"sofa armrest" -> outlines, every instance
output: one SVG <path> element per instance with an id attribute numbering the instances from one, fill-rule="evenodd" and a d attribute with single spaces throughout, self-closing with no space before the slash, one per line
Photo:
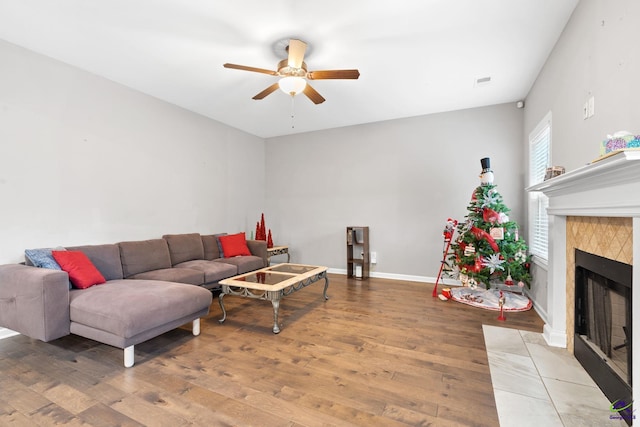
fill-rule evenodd
<path id="1" fill-rule="evenodd" d="M 41 340 L 46 342 L 70 334 L 69 295 L 69 280 L 67 272 L 16 264 L 0 265 L 0 325 L 32 338 Z"/>
<path id="2" fill-rule="evenodd" d="M 252 255 L 257 256 L 262 258 L 264 267 L 268 266 L 267 246 L 267 242 L 262 240 L 247 240 L 247 245 Z"/>

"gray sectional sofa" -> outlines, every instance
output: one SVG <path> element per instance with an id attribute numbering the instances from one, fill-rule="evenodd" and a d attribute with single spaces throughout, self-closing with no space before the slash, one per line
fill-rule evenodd
<path id="1" fill-rule="evenodd" d="M 219 280 L 261 268 L 268 264 L 266 242 L 247 240 L 251 255 L 222 259 L 215 235 L 189 234 L 165 235 L 160 239 L 121 242 L 114 244 L 77 246 L 65 249 L 83 252 L 104 277 L 105 283 L 84 289 L 69 289 L 69 275 L 63 271 L 35 267 L 27 263 L 0 265 L 0 325 L 32 338 L 48 342 L 71 333 L 124 349 L 124 366 L 133 366 L 135 345 L 189 322 L 193 322 L 193 335 L 200 333 L 200 318 L 208 313 L 212 300 L 211 290 L 217 287 Z"/>

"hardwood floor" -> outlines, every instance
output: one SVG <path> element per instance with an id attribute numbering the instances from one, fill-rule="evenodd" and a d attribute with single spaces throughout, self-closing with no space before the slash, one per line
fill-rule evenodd
<path id="1" fill-rule="evenodd" d="M 221 310 L 215 298 L 209 316 L 202 320 L 200 337 L 192 337 L 189 324 L 135 347 L 136 366 L 127 369 L 122 366 L 122 350 L 71 335 L 47 344 L 18 335 L 0 341 L 0 425 L 31 426 L 35 425 L 148 426 L 325 426 L 329 425 L 390 426 L 498 426 L 498 421 L 481 324 L 487 324 L 541 332 L 543 323 L 534 311 L 507 314 L 507 322 L 498 321 L 496 312 L 482 310 L 451 301 L 443 302 L 430 296 L 434 285 L 372 278 L 363 281 L 330 274 L 329 301 L 322 301 L 323 281 L 284 298 L 280 306 L 281 334 L 273 335 L 271 303 L 226 296 L 227 320 L 220 326 Z"/>

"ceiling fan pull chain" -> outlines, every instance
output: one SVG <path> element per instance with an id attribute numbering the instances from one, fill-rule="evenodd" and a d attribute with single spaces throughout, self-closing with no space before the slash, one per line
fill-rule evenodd
<path id="1" fill-rule="evenodd" d="M 295 111 L 295 102 L 294 104 L 295 96 L 293 95 L 291 95 L 291 128 L 294 129 L 295 127 L 294 123 Z"/>

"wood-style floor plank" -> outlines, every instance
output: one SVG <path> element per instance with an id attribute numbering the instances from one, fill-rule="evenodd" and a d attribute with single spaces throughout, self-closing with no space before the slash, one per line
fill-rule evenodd
<path id="1" fill-rule="evenodd" d="M 192 337 L 189 324 L 136 346 L 134 368 L 122 367 L 122 350 L 72 335 L 47 344 L 18 335 L 0 341 L 0 425 L 159 426 L 394 426 L 498 426 L 497 416 L 482 329 L 483 324 L 541 332 L 543 323 L 534 311 L 507 314 L 507 322 L 497 321 L 498 314 L 450 301 L 443 302 L 430 296 L 434 285 L 372 278 L 363 281 L 330 274 L 329 301 L 323 301 L 321 282 L 284 298 L 280 306 L 281 334 L 272 334 L 273 318 L 271 303 L 226 296 L 227 321 L 220 325 L 221 310 L 215 298 L 209 315 L 202 320 L 200 337 Z"/>

